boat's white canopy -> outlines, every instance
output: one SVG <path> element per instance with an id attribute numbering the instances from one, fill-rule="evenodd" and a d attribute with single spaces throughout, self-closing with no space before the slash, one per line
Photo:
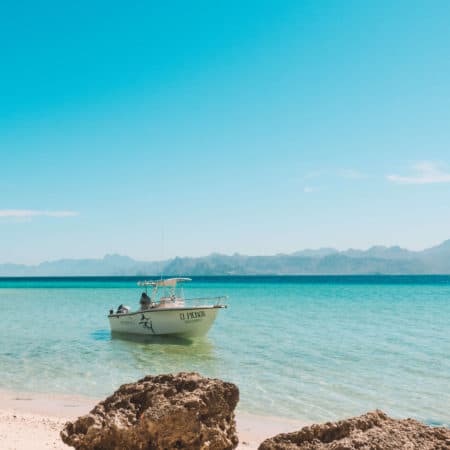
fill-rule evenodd
<path id="1" fill-rule="evenodd" d="M 146 280 L 137 282 L 138 286 L 143 286 L 164 287 L 175 287 L 178 283 L 182 282 L 193 281 L 189 278 L 168 278 L 170 279 L 165 279 L 148 281 Z"/>

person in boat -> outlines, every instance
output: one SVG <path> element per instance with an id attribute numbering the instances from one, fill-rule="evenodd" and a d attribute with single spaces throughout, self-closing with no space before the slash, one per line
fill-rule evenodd
<path id="1" fill-rule="evenodd" d="M 141 310 L 145 310 L 150 308 L 151 300 L 145 292 L 143 292 L 140 299 Z"/>

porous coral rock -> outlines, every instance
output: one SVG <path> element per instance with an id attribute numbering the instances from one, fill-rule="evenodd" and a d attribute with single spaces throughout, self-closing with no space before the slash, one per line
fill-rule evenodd
<path id="1" fill-rule="evenodd" d="M 259 446 L 259 450 L 396 450 L 450 450 L 450 429 L 442 427 L 430 427 L 412 419 L 397 420 L 389 417 L 379 409 L 354 418 L 317 425 L 307 426 L 296 432 L 284 433 L 268 439 Z"/>
<path id="2" fill-rule="evenodd" d="M 236 385 L 216 379 L 206 378 L 196 373 L 183 373 L 152 376 L 148 376 L 134 383 L 123 385 L 112 395 L 96 405 L 90 413 L 72 422 L 67 422 L 61 433 L 62 440 L 67 444 L 81 450 L 161 450 L 166 449 L 219 450 L 234 449 L 238 443 L 234 412 L 239 399 L 239 392 Z"/>

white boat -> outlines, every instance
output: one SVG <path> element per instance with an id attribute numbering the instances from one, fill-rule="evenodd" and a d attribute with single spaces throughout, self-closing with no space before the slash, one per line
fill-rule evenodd
<path id="1" fill-rule="evenodd" d="M 192 280 L 188 278 L 171 278 L 152 281 L 140 281 L 137 285 L 145 288 L 140 300 L 140 309 L 132 312 L 128 306 L 120 305 L 115 313 L 112 309 L 108 316 L 112 333 L 143 335 L 166 335 L 186 337 L 202 336 L 206 334 L 212 325 L 217 315 L 219 309 L 228 307 L 224 302 L 226 297 L 184 299 L 183 289 L 176 285 Z M 152 289 L 149 297 L 148 288 Z"/>

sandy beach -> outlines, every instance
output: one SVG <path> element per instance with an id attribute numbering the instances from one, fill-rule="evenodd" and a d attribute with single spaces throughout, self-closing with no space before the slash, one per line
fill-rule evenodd
<path id="1" fill-rule="evenodd" d="M 70 449 L 61 440 L 59 436 L 60 431 L 67 420 L 72 420 L 90 411 L 98 400 L 82 397 L 35 393 L 23 393 L 7 391 L 0 391 L 0 449 L 5 450 L 25 450 Z M 299 429 L 305 423 L 272 417 L 261 416 L 238 412 L 237 417 L 238 432 L 240 441 L 238 449 L 254 450 L 266 438 L 279 433 Z"/>

